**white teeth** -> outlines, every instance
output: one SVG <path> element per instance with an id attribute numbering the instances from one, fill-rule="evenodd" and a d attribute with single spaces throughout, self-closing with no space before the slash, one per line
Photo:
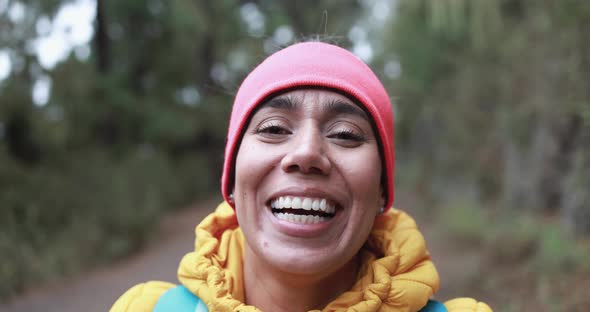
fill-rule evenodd
<path id="1" fill-rule="evenodd" d="M 316 199 L 317 200 L 313 200 L 312 207 L 313 210 L 318 211 L 320 208 L 320 201 Z"/>
<path id="2" fill-rule="evenodd" d="M 298 197 L 293 197 L 291 204 L 291 208 L 295 209 L 299 209 L 301 208 L 302 200 Z"/>
<path id="3" fill-rule="evenodd" d="M 272 209 L 298 209 L 320 211 L 331 214 L 333 214 L 336 212 L 335 205 L 328 201 L 324 198 L 313 198 L 290 196 L 281 196 L 274 200 L 272 200 L 270 204 Z"/>
<path id="4" fill-rule="evenodd" d="M 307 210 L 311 210 L 312 202 L 313 201 L 309 198 L 305 198 L 302 203 L 302 209 Z"/>
<path id="5" fill-rule="evenodd" d="M 300 215 L 288 213 L 273 213 L 277 218 L 283 220 L 295 223 L 308 224 L 315 224 L 328 221 L 329 219 L 330 218 L 317 216 L 307 215 Z"/>

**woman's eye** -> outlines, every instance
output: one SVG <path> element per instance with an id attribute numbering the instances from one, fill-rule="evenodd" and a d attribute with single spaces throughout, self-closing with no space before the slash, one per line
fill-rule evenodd
<path id="1" fill-rule="evenodd" d="M 352 130 L 348 129 L 344 129 L 344 130 L 337 131 L 336 133 L 329 135 L 329 137 L 334 139 L 350 141 L 359 142 L 364 142 L 365 140 L 364 136 L 355 132 Z"/>
<path id="2" fill-rule="evenodd" d="M 291 133 L 288 130 L 281 126 L 273 124 L 269 124 L 271 125 L 264 125 L 256 129 L 256 134 L 261 134 L 280 135 L 287 135 Z"/>

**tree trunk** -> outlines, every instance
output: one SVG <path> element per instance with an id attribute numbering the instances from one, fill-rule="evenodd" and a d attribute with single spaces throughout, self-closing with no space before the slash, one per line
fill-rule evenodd
<path id="1" fill-rule="evenodd" d="M 97 56 L 97 69 L 99 73 L 104 74 L 108 73 L 111 67 L 111 63 L 110 41 L 108 33 L 108 29 L 107 20 L 105 14 L 104 4 L 104 0 L 96 0 L 96 25 L 94 39 L 94 45 Z"/>

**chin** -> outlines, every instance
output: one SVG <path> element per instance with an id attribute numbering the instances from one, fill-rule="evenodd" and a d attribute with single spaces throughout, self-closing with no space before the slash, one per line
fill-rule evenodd
<path id="1" fill-rule="evenodd" d="M 329 275 L 343 268 L 355 258 L 355 254 L 348 256 L 334 251 L 334 249 L 326 248 L 326 250 L 321 251 L 303 248 L 296 248 L 284 246 L 284 247 L 273 250 L 266 248 L 260 256 L 271 266 L 277 270 L 287 273 L 297 275 L 314 275 L 318 277 Z"/>

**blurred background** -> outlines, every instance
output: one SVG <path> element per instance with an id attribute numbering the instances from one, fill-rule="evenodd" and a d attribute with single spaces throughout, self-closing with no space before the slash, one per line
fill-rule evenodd
<path id="1" fill-rule="evenodd" d="M 89 270 L 110 265 L 139 251 L 159 235 L 155 229 L 163 217 L 180 213 L 182 208 L 203 200 L 220 200 L 219 187 L 226 130 L 234 93 L 245 75 L 268 54 L 297 41 L 315 39 L 336 43 L 352 51 L 371 66 L 391 94 L 396 116 L 396 206 L 417 216 L 435 257 L 443 269 L 442 294 L 474 296 L 487 301 L 498 311 L 586 311 L 590 286 L 590 2 L 581 0 L 308 0 L 292 1 L 248 0 L 137 0 L 115 1 L 80 0 L 0 1 L 0 299 L 16 300 L 27 290 L 67 276 L 83 276 Z"/>

